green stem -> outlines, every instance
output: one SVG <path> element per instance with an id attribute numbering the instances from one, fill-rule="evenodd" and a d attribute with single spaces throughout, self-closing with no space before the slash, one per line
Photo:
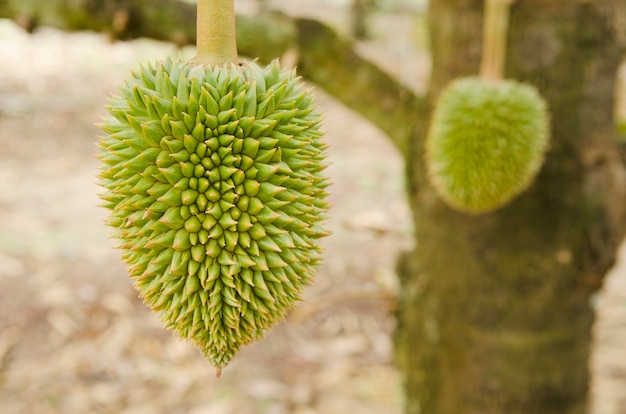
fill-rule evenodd
<path id="1" fill-rule="evenodd" d="M 480 71 L 480 76 L 485 79 L 492 80 L 501 80 L 504 75 L 504 69 L 506 58 L 506 48 L 508 33 L 509 13 L 510 7 L 514 0 L 485 0 L 485 12 L 483 24 L 483 47 Z"/>
<path id="2" fill-rule="evenodd" d="M 196 63 L 212 66 L 216 66 L 231 63 L 238 63 L 238 59 L 236 43 L 235 26 L 234 0 L 198 0 L 197 9 L 197 48 Z"/>

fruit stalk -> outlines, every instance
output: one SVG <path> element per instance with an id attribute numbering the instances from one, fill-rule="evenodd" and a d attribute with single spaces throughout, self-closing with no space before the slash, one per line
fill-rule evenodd
<path id="1" fill-rule="evenodd" d="M 483 24 L 483 47 L 480 71 L 480 75 L 483 79 L 497 81 L 503 79 L 506 56 L 506 48 L 508 31 L 510 6 L 516 0 L 485 0 L 485 14 Z"/>
<path id="2" fill-rule="evenodd" d="M 208 66 L 217 66 L 231 63 L 238 64 L 238 57 L 236 43 L 235 23 L 234 0 L 198 0 L 197 9 L 197 48 L 196 63 Z"/>

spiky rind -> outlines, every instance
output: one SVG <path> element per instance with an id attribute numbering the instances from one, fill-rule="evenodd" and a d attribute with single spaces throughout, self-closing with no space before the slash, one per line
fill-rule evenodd
<path id="1" fill-rule="evenodd" d="M 135 285 L 144 301 L 154 310 L 159 311 L 164 324 L 195 344 L 218 369 L 227 365 L 241 346 L 258 338 L 285 315 L 300 298 L 303 287 L 311 282 L 314 267 L 320 260 L 321 249 L 316 240 L 328 233 L 320 225 L 326 211 L 325 145 L 320 141 L 320 116 L 315 110 L 312 97 L 292 71 L 282 71 L 276 61 L 263 69 L 254 63 L 210 68 L 168 60 L 141 67 L 111 100 L 108 109 L 111 115 L 101 126 L 108 135 L 100 138 L 101 162 L 100 184 L 106 190 L 101 196 L 104 206 L 112 210 L 107 223 L 112 226 Z"/>
<path id="2" fill-rule="evenodd" d="M 546 104 L 533 86 L 513 81 L 488 81 L 478 78 L 470 77 L 454 81 L 442 93 L 435 109 L 426 143 L 426 160 L 430 180 L 439 195 L 450 205 L 460 210 L 471 213 L 484 213 L 501 207 L 527 188 L 535 177 L 542 165 L 549 138 L 549 117 Z"/>

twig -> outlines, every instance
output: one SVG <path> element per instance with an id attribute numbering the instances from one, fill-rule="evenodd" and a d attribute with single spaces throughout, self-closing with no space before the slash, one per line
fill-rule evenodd
<path id="1" fill-rule="evenodd" d="M 510 7 L 515 0 L 485 0 L 485 13 L 483 23 L 483 46 L 480 70 L 480 76 L 485 79 L 492 80 L 501 80 L 504 75 L 504 69 L 506 58 L 506 49 L 508 34 L 509 17 Z"/>
<path id="2" fill-rule="evenodd" d="M 212 66 L 216 66 L 231 63 L 238 63 L 238 57 L 236 44 L 234 0 L 198 0 L 197 11 L 197 50 L 196 63 Z"/>

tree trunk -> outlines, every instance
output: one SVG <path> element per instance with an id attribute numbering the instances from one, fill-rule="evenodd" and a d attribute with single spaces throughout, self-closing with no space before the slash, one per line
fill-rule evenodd
<path id="1" fill-rule="evenodd" d="M 398 365 L 404 374 L 408 413 L 447 414 L 538 414 L 577 414 L 585 412 L 589 375 L 588 362 L 594 313 L 589 301 L 614 259 L 616 248 L 623 234 L 626 181 L 614 134 L 613 108 L 616 74 L 623 51 L 626 29 L 618 24 L 626 15 L 623 0 L 526 0 L 515 3 L 512 9 L 506 76 L 535 84 L 550 105 L 552 117 L 552 142 L 543 170 L 531 188 L 501 210 L 479 217 L 455 212 L 442 203 L 428 186 L 422 161 L 426 116 L 413 138 L 408 173 L 409 198 L 414 212 L 416 250 L 404 256 L 399 265 L 402 285 L 398 314 L 397 345 Z M 482 0 L 432 0 L 430 13 L 433 65 L 429 99 L 431 108 L 441 89 L 453 78 L 478 72 L 481 38 Z"/>

